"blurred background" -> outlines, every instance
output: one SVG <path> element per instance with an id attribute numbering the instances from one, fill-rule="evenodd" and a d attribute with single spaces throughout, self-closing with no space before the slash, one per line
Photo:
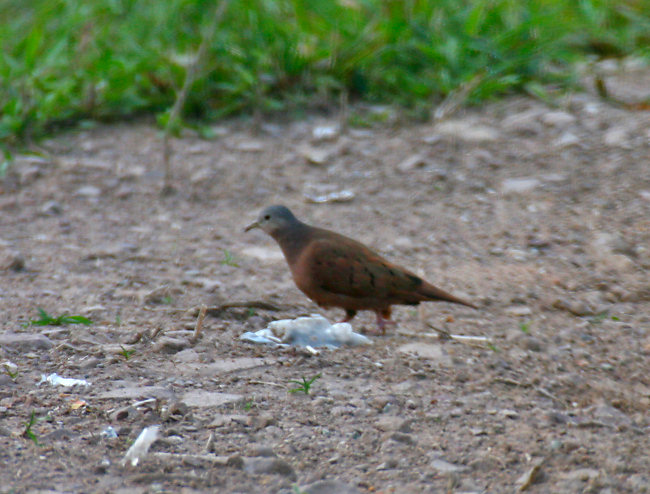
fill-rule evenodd
<path id="1" fill-rule="evenodd" d="M 457 90 L 463 91 L 463 103 L 473 104 L 514 91 L 525 91 L 542 97 L 551 88 L 576 85 L 579 67 L 599 59 L 650 55 L 650 0 L 555 0 L 533 1 L 497 0 L 421 0 L 399 1 L 373 0 L 266 0 L 209 2 L 197 0 L 97 0 L 89 3 L 64 0 L 4 0 L 0 5 L 0 137 L 5 144 L 48 133 L 57 127 L 152 114 L 164 125 L 191 68 L 193 72 L 179 116 L 209 136 L 209 127 L 200 124 L 235 114 L 259 115 L 285 112 L 297 116 L 308 110 L 327 110 L 349 100 L 398 105 L 410 119 L 429 119 L 432 107 Z M 204 53 L 197 57 L 203 41 Z"/>

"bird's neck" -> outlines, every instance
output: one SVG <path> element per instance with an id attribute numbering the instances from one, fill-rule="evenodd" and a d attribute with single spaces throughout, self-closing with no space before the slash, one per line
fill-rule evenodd
<path id="1" fill-rule="evenodd" d="M 281 248 L 286 259 L 290 266 L 291 264 L 296 261 L 304 246 L 309 242 L 311 235 L 311 226 L 298 222 L 289 229 L 279 232 L 273 232 L 272 235 Z"/>

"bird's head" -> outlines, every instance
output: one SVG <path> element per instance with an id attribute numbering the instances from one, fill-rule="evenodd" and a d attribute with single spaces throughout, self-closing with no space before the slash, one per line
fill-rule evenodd
<path id="1" fill-rule="evenodd" d="M 300 223 L 293 214 L 287 207 L 280 205 L 274 205 L 266 208 L 261 212 L 256 221 L 246 227 L 244 231 L 247 232 L 255 228 L 259 228 L 268 234 L 275 237 L 276 235 L 288 230 Z"/>

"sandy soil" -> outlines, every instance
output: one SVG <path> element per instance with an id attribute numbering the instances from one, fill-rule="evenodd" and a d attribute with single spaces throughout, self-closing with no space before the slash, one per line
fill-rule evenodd
<path id="1" fill-rule="evenodd" d="M 154 125 L 139 123 L 105 126 L 62 134 L 43 143 L 48 156 L 21 156 L 0 189 L 0 492 L 418 493 L 423 492 L 650 493 L 650 113 L 612 106 L 590 95 L 574 95 L 554 109 L 534 100 L 515 98 L 458 114 L 437 125 L 392 124 L 316 138 L 313 130 L 336 122 L 316 115 L 299 122 L 266 124 L 256 136 L 245 122 L 231 122 L 215 128 L 218 138 L 207 142 L 189 134 L 173 142 L 177 193 L 161 198 L 160 136 Z M 480 311 L 442 303 L 395 309 L 396 328 L 367 347 L 325 350 L 314 357 L 300 350 L 281 350 L 240 342 L 239 335 L 274 320 L 317 312 L 338 320 L 342 311 L 321 311 L 295 288 L 276 244 L 261 232 L 242 232 L 263 206 L 284 202 L 303 220 L 353 236 L 443 288 L 476 302 Z M 121 467 L 120 460 L 144 427 L 160 423 L 160 438 L 137 467 Z M 40 308 L 51 314 L 81 314 L 95 321 L 93 325 L 23 326 Z M 192 339 L 198 306 L 254 301 L 271 303 L 274 310 L 245 307 L 214 311 L 205 318 L 200 339 Z M 355 195 L 348 203 L 308 204 L 305 194 L 346 191 Z M 38 382 L 50 373 L 87 380 L 91 385 L 68 388 Z M 318 376 L 309 395 L 288 392 L 291 380 Z M 455 335 L 485 336 L 488 341 L 443 340 L 429 324 Z M 373 314 L 363 314 L 354 321 L 356 331 L 373 328 Z M 38 446 L 25 433 L 32 411 L 36 420 L 31 429 Z M 111 425 L 118 437 L 105 434 Z"/>

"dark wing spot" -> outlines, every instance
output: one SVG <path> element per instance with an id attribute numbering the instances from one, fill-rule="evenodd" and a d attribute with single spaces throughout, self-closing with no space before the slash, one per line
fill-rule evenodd
<path id="1" fill-rule="evenodd" d="M 369 274 L 370 278 L 370 283 L 373 288 L 375 287 L 375 277 L 373 273 L 371 272 L 366 268 L 365 272 L 366 271 Z"/>
<path id="2" fill-rule="evenodd" d="M 350 270 L 349 276 L 349 280 L 348 280 L 350 285 L 353 285 L 354 283 L 354 270 Z"/>
<path id="3" fill-rule="evenodd" d="M 410 275 L 407 275 L 410 281 L 414 283 L 415 286 L 418 286 L 422 284 L 422 279 L 416 276 L 412 275 L 408 274 Z"/>
<path id="4" fill-rule="evenodd" d="M 395 272 L 391 269 L 389 269 L 389 272 L 391 276 L 395 276 Z"/>

